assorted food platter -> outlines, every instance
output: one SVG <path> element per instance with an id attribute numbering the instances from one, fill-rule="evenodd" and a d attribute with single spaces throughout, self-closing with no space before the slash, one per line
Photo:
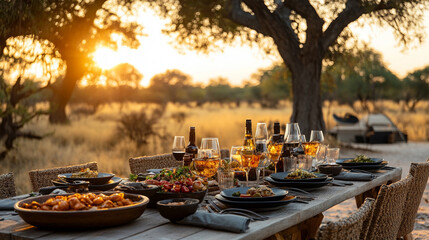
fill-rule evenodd
<path id="1" fill-rule="evenodd" d="M 32 225 L 43 228 L 60 229 L 89 229 L 109 227 L 120 225 L 133 221 L 142 215 L 145 210 L 149 200 L 146 196 L 125 193 L 123 197 L 132 201 L 130 205 L 96 209 L 82 210 L 66 210 L 62 211 L 54 210 L 38 210 L 26 208 L 26 206 L 36 203 L 40 205 L 46 204 L 48 199 L 54 199 L 61 196 L 65 197 L 73 194 L 54 195 L 56 196 L 48 195 L 30 198 L 17 202 L 14 207 L 16 211 L 24 221 Z M 106 195 L 115 193 L 103 193 Z"/>
<path id="2" fill-rule="evenodd" d="M 246 194 L 251 187 L 235 187 L 237 188 L 226 189 L 222 191 L 221 191 L 220 195 L 224 198 L 233 201 L 247 201 L 245 202 L 252 201 L 259 201 L 257 202 L 264 201 L 274 201 L 283 199 L 287 194 L 288 192 L 284 190 L 275 188 L 271 188 L 272 191 L 274 195 L 270 196 L 262 196 L 258 197 L 246 196 L 239 196 L 245 194 Z M 235 194 L 239 193 L 238 196 Z"/>
<path id="3" fill-rule="evenodd" d="M 271 174 L 270 177 L 274 180 L 280 182 L 317 182 L 326 181 L 327 177 L 329 177 L 325 174 L 319 173 L 309 173 L 315 175 L 315 177 L 311 178 L 287 178 L 288 175 L 292 173 L 293 172 L 279 172 L 277 173 Z"/>
<path id="4" fill-rule="evenodd" d="M 328 178 L 323 181 L 312 182 L 310 181 L 299 181 L 285 182 L 277 181 L 273 179 L 270 177 L 266 177 L 265 180 L 271 184 L 275 186 L 284 187 L 304 188 L 319 188 L 324 186 L 332 182 L 333 181 L 332 178 Z"/>

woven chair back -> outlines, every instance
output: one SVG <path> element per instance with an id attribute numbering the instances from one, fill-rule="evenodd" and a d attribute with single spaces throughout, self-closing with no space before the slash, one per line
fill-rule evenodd
<path id="1" fill-rule="evenodd" d="M 408 191 L 413 180 L 413 176 L 409 175 L 406 178 L 389 185 L 382 185 L 381 187 L 374 205 L 374 210 L 371 219 L 366 238 L 368 240 L 382 239 L 385 240 L 395 239 L 399 230 L 402 219 L 402 215 Z"/>
<path id="2" fill-rule="evenodd" d="M 58 174 L 78 172 L 82 169 L 88 168 L 91 170 L 96 171 L 98 170 L 97 163 L 95 162 L 90 162 L 88 163 L 61 167 L 55 168 L 46 169 L 30 170 L 29 175 L 32 186 L 33 191 L 37 192 L 41 187 L 51 186 L 52 182 L 51 181 L 56 179 Z"/>
<path id="3" fill-rule="evenodd" d="M 11 197 L 16 196 L 16 192 L 15 187 L 14 177 L 13 173 L 6 173 L 8 174 L 4 174 L 0 175 L 0 199 L 8 198 Z"/>
<path id="4" fill-rule="evenodd" d="M 367 198 L 362 206 L 354 213 L 350 216 L 346 218 L 340 220 L 336 222 L 329 222 L 325 225 L 321 226 L 317 233 L 317 240 L 346 240 L 344 239 L 353 240 L 361 240 L 361 234 L 364 233 L 366 234 L 368 225 L 367 222 L 370 220 L 375 200 L 371 198 Z"/>
<path id="5" fill-rule="evenodd" d="M 175 160 L 175 159 L 171 153 L 169 154 L 163 154 L 151 156 L 147 156 L 135 157 L 129 159 L 129 164 L 131 173 L 134 174 L 144 173 L 149 169 L 158 169 L 172 167 L 178 167 L 183 165 L 183 163 L 184 162 Z"/>
<path id="6" fill-rule="evenodd" d="M 401 225 L 398 232 L 398 238 L 403 237 L 412 232 L 414 228 L 414 225 L 418 209 L 424 192 L 427 185 L 429 174 L 429 158 L 426 162 L 418 163 L 412 163 L 410 167 L 410 173 L 414 178 L 412 183 L 408 191 L 403 213 Z"/>

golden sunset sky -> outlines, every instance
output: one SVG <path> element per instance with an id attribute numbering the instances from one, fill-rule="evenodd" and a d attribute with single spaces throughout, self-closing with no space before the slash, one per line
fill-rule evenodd
<path id="1" fill-rule="evenodd" d="M 266 68 L 277 62 L 282 61 L 276 56 L 266 56 L 259 49 L 246 46 L 225 47 L 224 52 L 213 52 L 208 55 L 187 50 L 183 48 L 180 52 L 168 43 L 175 40 L 161 32 L 166 21 L 159 18 L 153 12 L 147 11 L 139 13 L 138 20 L 144 27 L 145 36 L 140 37 L 141 46 L 137 49 L 131 49 L 121 46 L 115 51 L 100 46 L 94 56 L 99 66 L 105 69 L 109 69 L 120 63 L 129 63 L 135 66 L 144 76 L 141 85 L 147 86 L 153 75 L 164 72 L 168 69 L 178 69 L 192 76 L 194 82 L 206 84 L 210 79 L 221 76 L 226 78 L 234 85 L 239 85 L 245 80 L 250 79 L 251 75 L 261 68 Z M 370 43 L 371 47 L 383 54 L 384 60 L 388 67 L 401 78 L 409 72 L 423 67 L 429 64 L 429 12 L 425 13 L 425 25 L 427 36 L 424 43 L 416 47 L 405 50 L 395 40 L 391 29 L 368 25 L 362 29 L 353 24 L 350 26 L 360 39 Z"/>

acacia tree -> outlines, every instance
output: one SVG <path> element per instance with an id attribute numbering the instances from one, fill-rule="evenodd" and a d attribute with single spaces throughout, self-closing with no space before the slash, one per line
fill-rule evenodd
<path id="1" fill-rule="evenodd" d="M 268 0 L 148 0 L 165 17 L 169 18 L 171 22 L 167 27 L 167 32 L 176 34 L 178 43 L 187 44 L 197 49 L 204 50 L 213 49 L 218 42 L 231 43 L 238 39 L 248 42 L 258 42 L 267 47 L 267 39 L 273 42 L 285 64 L 290 69 L 292 76 L 293 110 L 290 122 L 299 122 L 304 133 L 308 134 L 311 129 L 325 129 L 322 111 L 322 103 L 320 93 L 320 83 L 322 68 L 322 61 L 334 51 L 344 49 L 343 40 L 351 36 L 351 32 L 346 29 L 349 24 L 363 17 L 367 23 L 387 25 L 394 29 L 396 35 L 403 44 L 416 38 L 422 40 L 422 28 L 423 12 L 427 5 L 427 0 Z"/>
<path id="2" fill-rule="evenodd" d="M 135 23 L 131 21 L 123 21 L 123 16 L 132 15 L 133 7 L 133 0 L 73 0 L 67 1 L 45 0 L 12 0 L 0 2 L 0 56 L 8 38 L 28 35 L 32 35 L 39 39 L 45 39 L 52 42 L 67 66 L 64 78 L 52 85 L 53 96 L 50 103 L 50 122 L 61 123 L 67 122 L 67 118 L 65 108 L 72 94 L 77 82 L 89 72 L 94 71 L 94 66 L 91 53 L 95 51 L 97 45 L 102 44 L 115 48 L 117 43 L 111 40 L 111 33 L 119 33 L 122 37 L 122 44 L 134 47 L 138 46 L 137 34 L 141 32 L 141 28 Z"/>

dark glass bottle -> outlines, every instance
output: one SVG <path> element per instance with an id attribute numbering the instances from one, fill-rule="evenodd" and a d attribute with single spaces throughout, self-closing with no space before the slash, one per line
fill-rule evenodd
<path id="1" fill-rule="evenodd" d="M 196 140 L 195 127 L 190 127 L 189 139 L 189 143 L 185 149 L 186 154 L 190 156 L 191 162 L 192 160 L 192 159 L 196 158 L 198 153 L 198 148 L 195 143 Z M 190 165 L 185 163 L 184 163 L 186 165 Z"/>
<path id="2" fill-rule="evenodd" d="M 270 157 L 275 164 L 275 168 L 276 172 L 278 172 L 282 171 L 283 167 L 282 159 L 279 159 L 279 158 L 283 144 L 283 140 L 280 133 L 280 123 L 275 121 L 274 125 L 274 129 L 273 134 L 270 139 L 268 146 Z"/>

